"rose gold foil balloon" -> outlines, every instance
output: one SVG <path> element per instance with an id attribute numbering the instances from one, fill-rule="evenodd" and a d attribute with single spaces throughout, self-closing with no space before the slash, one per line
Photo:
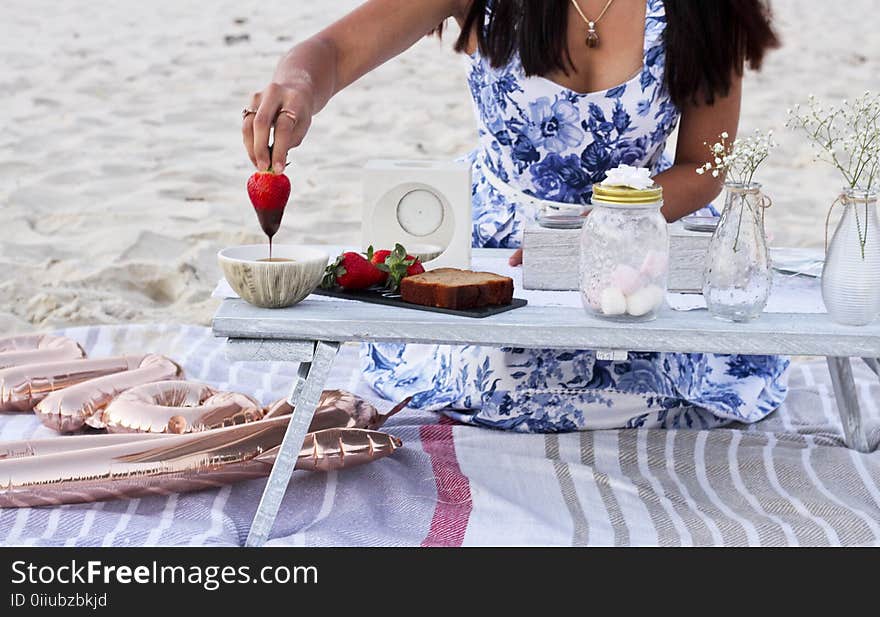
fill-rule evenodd
<path id="1" fill-rule="evenodd" d="M 289 417 L 280 417 L 241 425 L 181 435 L 108 435 L 14 442 L 0 446 L 0 507 L 25 507 L 86 502 L 197 490 L 268 475 L 285 432 Z M 397 437 L 373 431 L 335 428 L 308 434 L 296 464 L 297 469 L 321 470 L 342 469 L 374 461 L 392 454 L 403 445 Z M 74 449 L 82 442 L 83 449 Z"/>
<path id="2" fill-rule="evenodd" d="M 119 394 L 106 408 L 101 415 L 101 420 L 109 432 L 131 432 L 186 433 L 255 421 L 263 418 L 263 411 L 258 402 L 246 395 L 232 392 L 220 392 L 204 384 L 182 381 L 160 381 L 135 387 Z"/>
<path id="3" fill-rule="evenodd" d="M 85 357 L 85 353 L 78 343 L 66 337 L 51 335 L 40 335 L 24 335 L 0 338 L 0 369 L 23 365 L 81 359 Z"/>
<path id="4" fill-rule="evenodd" d="M 51 393 L 96 378 L 137 368 L 143 360 L 143 355 L 136 356 L 124 356 L 109 358 L 60 361 L 11 367 L 0 370 L 0 411 L 30 411 L 38 403 Z"/>
<path id="5" fill-rule="evenodd" d="M 387 414 L 382 415 L 375 407 L 365 400 L 349 392 L 341 390 L 325 390 L 322 394 L 308 432 L 313 432 L 331 428 L 364 428 L 372 430 L 377 430 L 390 418 L 406 406 L 412 397 L 403 401 L 390 410 Z M 287 415 L 292 412 L 292 408 L 286 399 L 280 399 L 268 407 L 265 418 Z"/>
<path id="6" fill-rule="evenodd" d="M 162 438 L 166 435 L 155 433 L 121 433 L 115 434 L 95 433 L 62 438 L 58 437 L 0 442 L 0 461 L 8 459 L 39 456 L 69 452 L 79 450 L 85 450 L 126 443 L 143 442 L 152 439 Z"/>
<path id="7" fill-rule="evenodd" d="M 102 412 L 116 396 L 130 388 L 152 382 L 183 378 L 183 370 L 176 363 L 164 356 L 153 354 L 146 355 L 137 368 L 96 378 L 53 392 L 37 404 L 34 409 L 36 414 L 45 425 L 61 432 L 71 432 L 81 429 L 85 423 L 94 428 L 104 428 Z"/>
<path id="8" fill-rule="evenodd" d="M 401 440 L 389 434 L 365 429 L 343 428 L 331 428 L 307 434 L 296 465 L 296 469 L 319 471 L 329 471 L 359 466 L 389 455 L 402 446 Z M 263 455 L 267 457 L 271 456 L 273 461 L 278 450 L 277 447 Z"/>

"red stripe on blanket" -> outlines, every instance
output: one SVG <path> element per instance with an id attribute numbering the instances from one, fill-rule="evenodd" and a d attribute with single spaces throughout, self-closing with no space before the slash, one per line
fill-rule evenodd
<path id="1" fill-rule="evenodd" d="M 424 451 L 429 454 L 437 489 L 437 500 L 429 532 L 421 544 L 424 547 L 457 547 L 462 545 L 472 507 L 471 493 L 468 479 L 462 473 L 457 460 L 453 436 L 453 421 L 441 416 L 440 424 L 420 426 L 420 437 Z"/>

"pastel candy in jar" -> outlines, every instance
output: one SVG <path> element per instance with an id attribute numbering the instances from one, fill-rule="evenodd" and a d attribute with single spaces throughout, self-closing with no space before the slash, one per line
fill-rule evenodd
<path id="1" fill-rule="evenodd" d="M 640 273 L 644 276 L 650 279 L 655 279 L 664 276 L 668 273 L 669 262 L 668 255 L 661 252 L 652 250 L 647 253 L 640 269 Z"/>
<path id="2" fill-rule="evenodd" d="M 627 298 L 620 289 L 613 287 L 608 287 L 601 292 L 600 309 L 602 314 L 611 316 L 616 315 L 622 315 L 626 313 L 628 304 Z"/>
<path id="3" fill-rule="evenodd" d="M 611 277 L 611 286 L 616 287 L 626 295 L 629 295 L 635 292 L 643 286 L 643 281 L 640 272 L 634 268 L 626 264 L 620 264 L 614 270 Z"/>
<path id="4" fill-rule="evenodd" d="M 626 313 L 635 317 L 640 317 L 646 315 L 660 307 L 663 303 L 665 294 L 660 286 L 652 285 L 648 285 L 639 289 L 626 297 Z"/>
<path id="5" fill-rule="evenodd" d="M 646 170 L 627 168 L 610 175 L 608 180 L 593 187 L 593 210 L 585 222 L 581 234 L 580 286 L 584 308 L 590 313 L 607 318 L 642 320 L 653 318 L 664 302 L 669 265 L 669 241 L 666 221 L 660 210 L 662 206 L 662 188 L 653 184 Z M 633 184 L 627 184 L 631 175 Z M 608 184 L 615 181 L 623 184 Z"/>

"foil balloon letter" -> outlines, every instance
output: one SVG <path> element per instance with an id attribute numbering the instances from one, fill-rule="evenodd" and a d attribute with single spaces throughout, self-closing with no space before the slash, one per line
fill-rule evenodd
<path id="1" fill-rule="evenodd" d="M 0 370 L 0 411 L 30 411 L 38 403 L 51 393 L 96 378 L 137 368 L 144 359 L 144 355 L 95 359 L 87 359 L 62 361 L 16 366 Z"/>
<path id="2" fill-rule="evenodd" d="M 365 400 L 349 392 L 341 390 L 324 390 L 322 394 L 309 428 L 310 433 L 329 428 L 364 428 L 372 430 L 377 430 L 383 426 L 387 420 L 404 408 L 410 402 L 411 396 L 394 406 L 387 414 L 380 414 L 376 407 Z M 280 399 L 268 407 L 264 417 L 268 418 L 291 414 L 293 408 L 286 399 Z"/>
<path id="3" fill-rule="evenodd" d="M 103 422 L 109 432 L 133 432 L 185 433 L 256 421 L 263 417 L 263 410 L 258 402 L 246 395 L 232 392 L 220 392 L 204 384 L 182 381 L 160 381 L 135 387 L 119 394 L 105 409 L 102 416 Z"/>
<path id="4" fill-rule="evenodd" d="M 85 357 L 85 353 L 78 343 L 69 338 L 51 335 L 23 335 L 11 337 L 0 338 L 0 369 L 23 365 L 83 359 Z"/>
<path id="5" fill-rule="evenodd" d="M 94 428 L 104 428 L 103 411 L 119 394 L 133 387 L 156 381 L 179 379 L 183 377 L 183 371 L 177 364 L 164 356 L 152 354 L 146 356 L 137 368 L 92 379 L 51 393 L 34 407 L 34 411 L 43 424 L 60 432 L 65 433 L 77 431 L 87 424 Z"/>
<path id="6" fill-rule="evenodd" d="M 0 507 L 27 507 L 78 503 L 198 490 L 269 475 L 290 417 L 280 417 L 234 426 L 181 435 L 135 434 L 99 435 L 58 439 L 12 442 L 0 446 Z M 295 465 L 297 469 L 321 471 L 350 468 L 389 456 L 402 446 L 401 440 L 391 435 L 363 429 L 334 428 L 308 434 Z M 83 448 L 77 449 L 81 439 Z"/>

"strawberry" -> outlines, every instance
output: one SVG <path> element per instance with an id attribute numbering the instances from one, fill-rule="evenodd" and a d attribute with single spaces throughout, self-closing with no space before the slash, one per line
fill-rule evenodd
<path id="1" fill-rule="evenodd" d="M 341 254 L 335 261 L 326 268 L 321 287 L 328 288 L 338 286 L 348 289 L 365 289 L 382 282 L 385 275 L 374 265 L 361 254 L 350 251 Z"/>
<path id="2" fill-rule="evenodd" d="M 392 251 L 385 249 L 374 252 L 370 246 L 366 255 L 376 267 L 386 275 L 386 287 L 395 292 L 399 287 L 401 279 L 407 276 L 423 273 L 425 271 L 419 259 L 408 254 L 403 246 L 398 243 Z"/>
<path id="3" fill-rule="evenodd" d="M 285 174 L 276 174 L 270 170 L 255 172 L 247 182 L 247 191 L 263 230 L 270 239 L 277 233 L 287 204 L 291 189 L 290 181 Z"/>
<path id="4" fill-rule="evenodd" d="M 382 278 L 379 282 L 384 284 L 387 280 L 388 276 L 387 272 L 382 272 L 381 266 L 385 263 L 386 259 L 390 255 L 392 251 L 387 249 L 381 249 L 377 251 L 374 251 L 372 246 L 369 246 L 366 255 L 367 259 L 371 261 L 382 273 Z"/>

